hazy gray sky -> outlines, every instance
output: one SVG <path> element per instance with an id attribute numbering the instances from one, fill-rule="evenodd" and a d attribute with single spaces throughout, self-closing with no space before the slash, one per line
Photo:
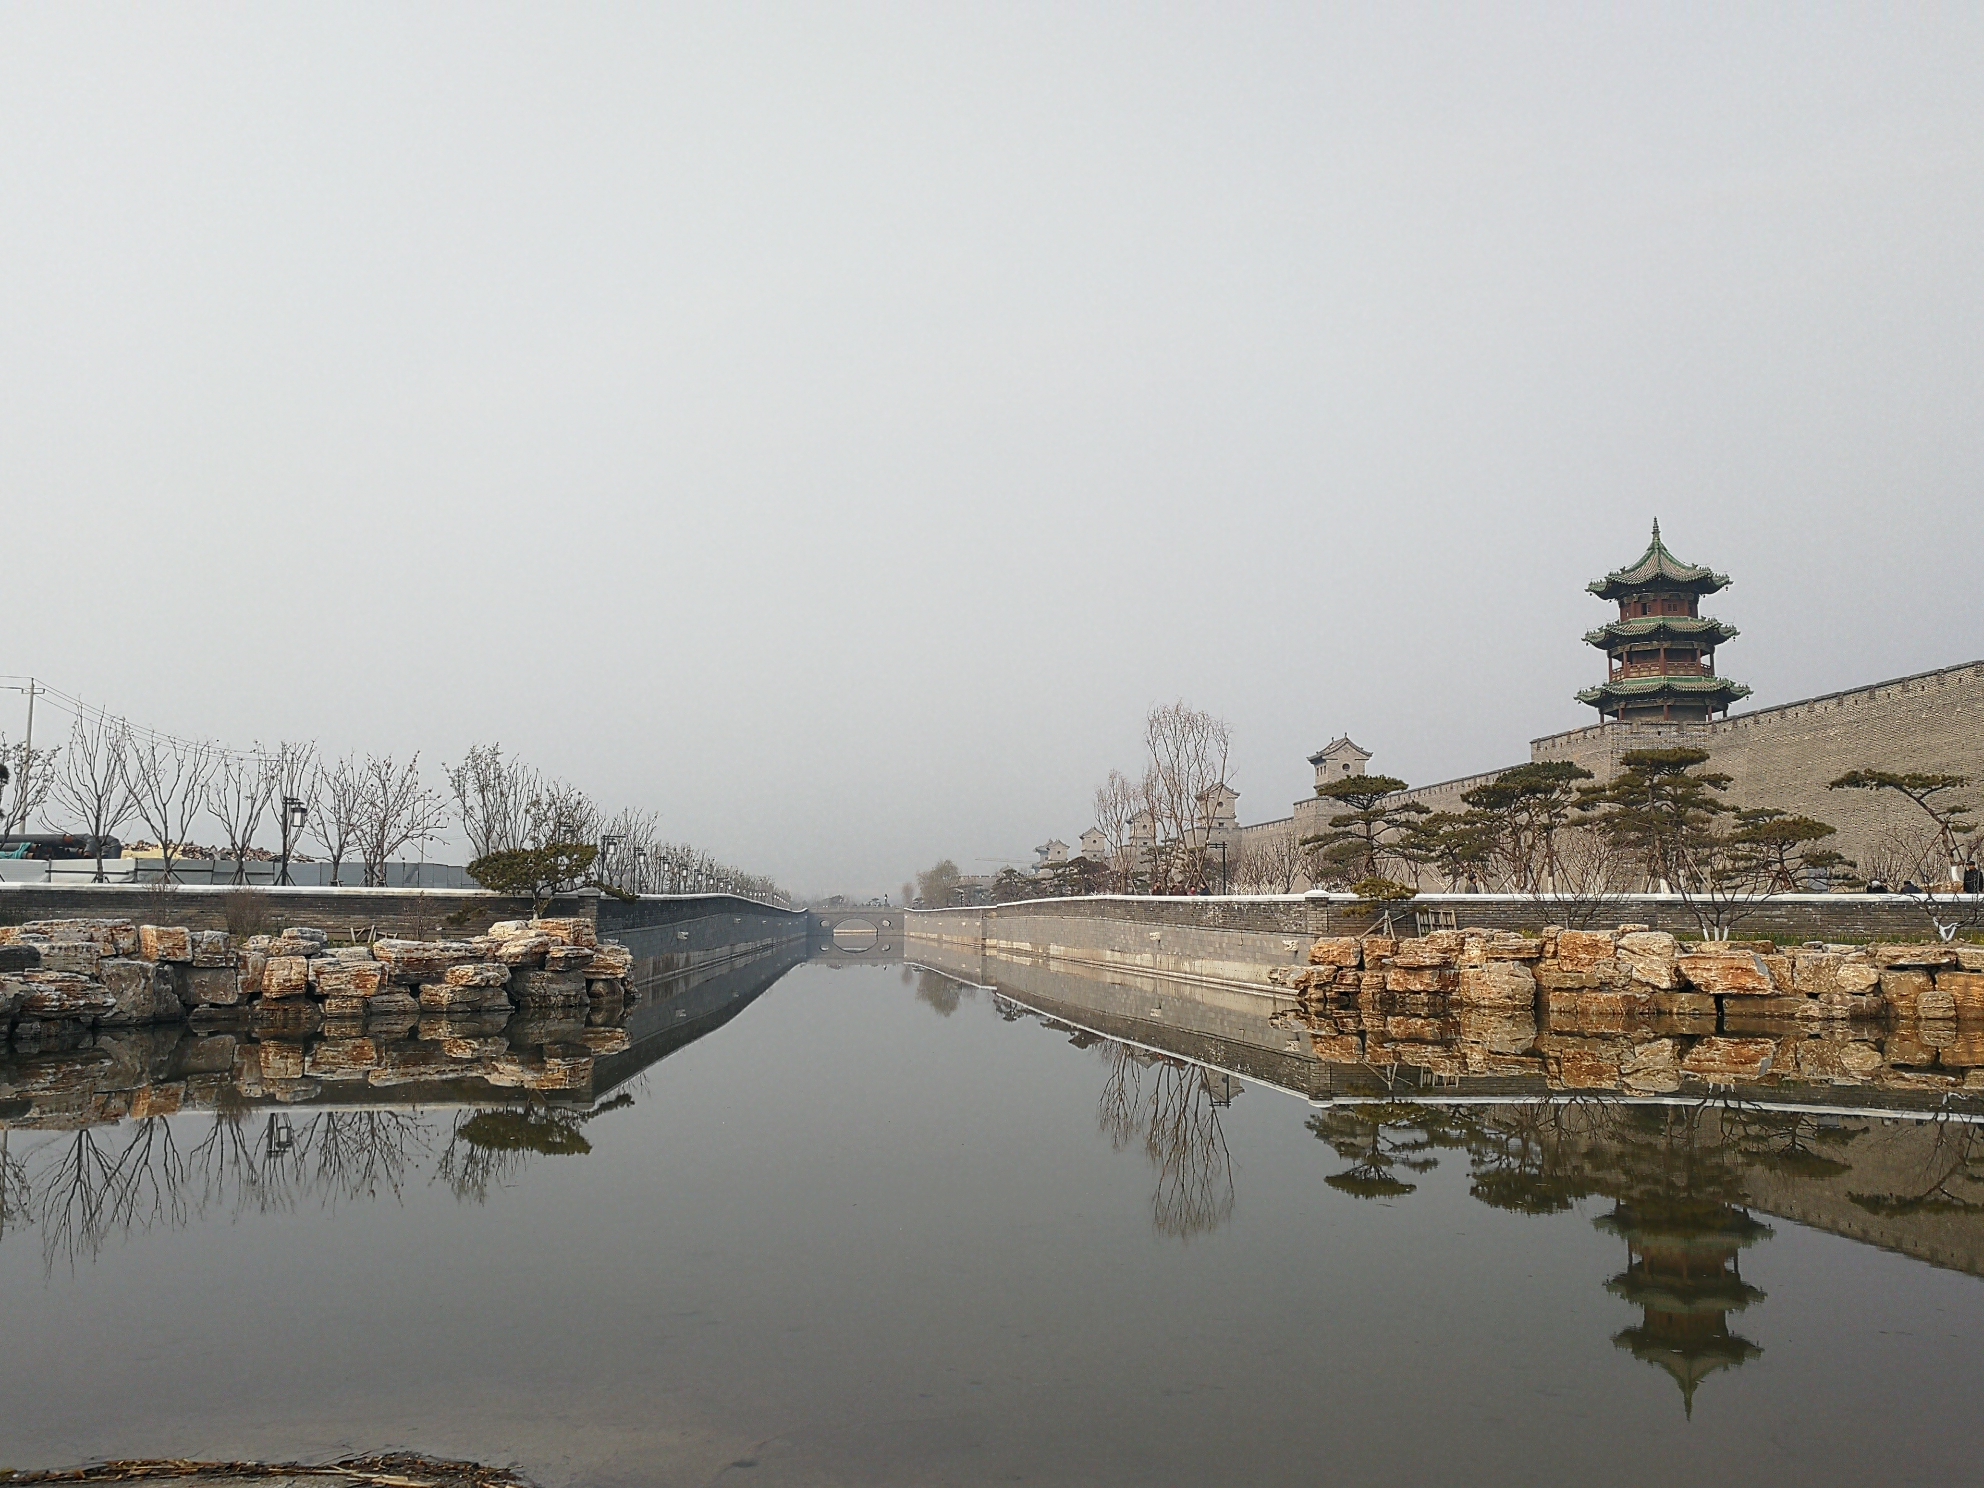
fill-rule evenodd
<path id="1" fill-rule="evenodd" d="M 370 6 L 8 6 L 0 16 L 0 458 L 10 599 L 0 671 L 33 674 L 159 728 L 240 742 L 289 736 L 445 760 L 492 739 L 798 889 L 881 891 L 943 854 L 971 869 L 1080 830 L 1103 772 L 1135 766 L 1144 709 L 1182 696 L 1233 723 L 1244 820 L 1283 815 L 1310 775 L 1303 756 L 1345 730 L 1415 784 L 1522 759 L 1530 737 L 1591 721 L 1569 694 L 1601 676 L 1586 581 L 1637 556 L 1656 513 L 1677 553 L 1735 576 L 1714 609 L 1744 632 L 1720 659 L 1765 704 L 1984 656 L 1977 512 L 1984 474 L 1984 6 Z"/>

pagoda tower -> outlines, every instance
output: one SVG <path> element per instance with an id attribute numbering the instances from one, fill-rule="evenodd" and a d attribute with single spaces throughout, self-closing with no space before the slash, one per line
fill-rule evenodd
<path id="1" fill-rule="evenodd" d="M 1709 569 L 1682 563 L 1665 548 L 1656 519 L 1647 551 L 1634 563 L 1586 586 L 1598 598 L 1619 602 L 1619 619 L 1585 635 L 1584 640 L 1607 653 L 1610 671 L 1606 683 L 1577 693 L 1577 700 L 1597 708 L 1602 716 L 1624 722 L 1651 721 L 1705 722 L 1751 692 L 1747 686 L 1718 677 L 1714 667 L 1714 648 L 1738 635 L 1737 629 L 1699 613 L 1700 598 L 1725 588 L 1731 580 Z"/>

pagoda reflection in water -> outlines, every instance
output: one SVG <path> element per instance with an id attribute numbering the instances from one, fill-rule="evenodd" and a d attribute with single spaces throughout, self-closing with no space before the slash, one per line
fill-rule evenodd
<path id="1" fill-rule="evenodd" d="M 1774 1232 L 1741 1209 L 1730 1205 L 1653 1197 L 1619 1204 L 1592 1223 L 1626 1241 L 1627 1269 L 1607 1282 L 1606 1290 L 1643 1310 L 1642 1323 L 1613 1335 L 1613 1344 L 1670 1373 L 1681 1389 L 1686 1413 L 1691 1417 L 1695 1390 L 1706 1376 L 1760 1356 L 1762 1347 L 1731 1332 L 1727 1317 L 1765 1299 L 1765 1293 L 1742 1280 L 1739 1252 Z"/>

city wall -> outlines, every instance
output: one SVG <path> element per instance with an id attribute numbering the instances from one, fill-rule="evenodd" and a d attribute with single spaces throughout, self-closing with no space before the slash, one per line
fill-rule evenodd
<path id="1" fill-rule="evenodd" d="M 1408 936 L 1461 927 L 1530 932 L 1577 917 L 1597 926 L 1641 925 L 1693 940 L 1700 930 L 1680 895 L 1621 895 L 1598 906 L 1562 904 L 1545 898 L 1515 895 L 1427 894 L 1386 907 L 1343 895 L 1312 895 L 1207 897 L 1102 896 L 1028 901 L 974 908 L 908 911 L 905 932 L 912 959 L 919 942 L 969 954 L 1048 959 L 1074 965 L 1161 976 L 1205 986 L 1244 987 L 1267 997 L 1269 972 L 1303 962 L 1315 936 L 1367 934 L 1385 930 Z M 1920 905 L 1901 895 L 1786 895 L 1760 904 L 1735 930 L 1736 936 L 1790 943 L 1922 942 L 1934 933 Z"/>

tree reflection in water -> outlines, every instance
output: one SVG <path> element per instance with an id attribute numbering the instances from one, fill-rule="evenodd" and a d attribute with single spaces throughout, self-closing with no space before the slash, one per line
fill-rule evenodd
<path id="1" fill-rule="evenodd" d="M 436 1164 L 435 1180 L 445 1184 L 457 1198 L 484 1204 L 491 1190 L 509 1185 L 532 1155 L 586 1155 L 593 1149 L 581 1129 L 595 1117 L 633 1104 L 633 1095 L 625 1091 L 597 1107 L 583 1111 L 532 1103 L 524 1106 L 480 1110 L 460 1116 Z"/>
<path id="2" fill-rule="evenodd" d="M 1118 1042 L 1102 1044 L 1108 1067 L 1098 1111 L 1099 1125 L 1118 1152 L 1139 1141 L 1156 1172 L 1152 1202 L 1153 1222 L 1158 1232 L 1184 1240 L 1213 1230 L 1230 1218 L 1235 1200 L 1234 1164 L 1219 1117 L 1220 1107 L 1231 1102 L 1230 1078 L 1195 1064 L 1149 1053 Z"/>

